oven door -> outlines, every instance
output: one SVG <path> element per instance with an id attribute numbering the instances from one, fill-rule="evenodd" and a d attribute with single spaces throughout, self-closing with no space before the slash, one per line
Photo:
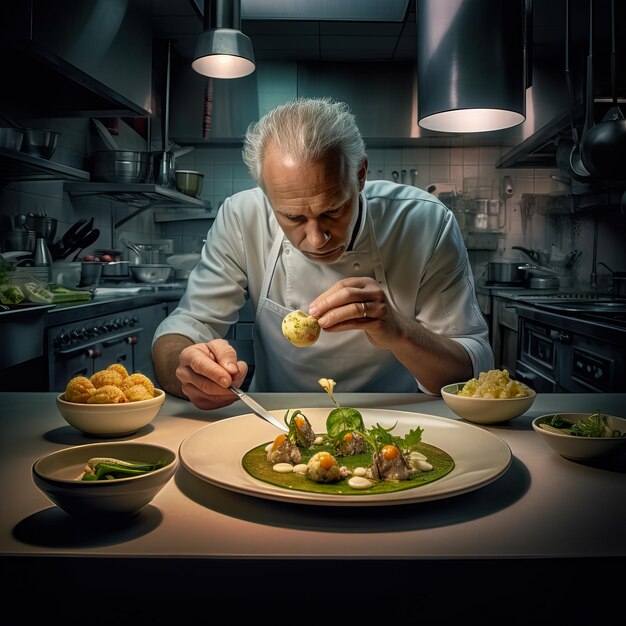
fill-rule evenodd
<path id="1" fill-rule="evenodd" d="M 518 360 L 516 366 L 516 379 L 532 388 L 536 393 L 561 393 L 565 391 L 558 383 L 547 375 Z"/>

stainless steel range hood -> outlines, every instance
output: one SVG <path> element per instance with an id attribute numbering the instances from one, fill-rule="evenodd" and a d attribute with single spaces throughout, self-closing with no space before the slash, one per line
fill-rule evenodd
<path id="1" fill-rule="evenodd" d="M 111 0 L 105 3 L 94 0 L 54 0 L 32 0 L 0 3 L 0 66 L 4 87 L 0 96 L 0 109 L 17 117 L 92 116 L 145 116 L 151 113 L 152 65 L 151 0 Z"/>

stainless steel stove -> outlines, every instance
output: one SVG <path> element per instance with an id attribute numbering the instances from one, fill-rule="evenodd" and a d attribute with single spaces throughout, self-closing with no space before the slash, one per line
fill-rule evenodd
<path id="1" fill-rule="evenodd" d="M 516 296 L 519 303 L 516 307 L 519 320 L 519 340 L 516 376 L 539 392 L 617 392 L 623 390 L 626 379 L 626 299 L 615 298 L 610 294 L 586 293 L 559 293 L 555 294 Z"/>

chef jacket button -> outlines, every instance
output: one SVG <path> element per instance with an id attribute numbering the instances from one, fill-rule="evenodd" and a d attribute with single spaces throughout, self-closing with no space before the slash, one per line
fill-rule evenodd
<path id="1" fill-rule="evenodd" d="M 353 269 L 357 271 L 360 270 L 360 265 L 357 261 L 355 264 L 354 262 Z"/>
<path id="2" fill-rule="evenodd" d="M 290 254 L 290 250 L 288 248 L 283 252 L 287 255 L 289 255 Z"/>

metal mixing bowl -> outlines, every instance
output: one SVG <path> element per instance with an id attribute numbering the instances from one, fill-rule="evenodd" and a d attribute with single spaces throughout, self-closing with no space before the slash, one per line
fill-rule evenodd
<path id="1" fill-rule="evenodd" d="M 152 174 L 152 162 L 151 153 L 146 151 L 112 150 L 95 151 L 92 156 L 93 163 L 92 167 L 94 180 L 102 182 L 129 183 L 147 183 Z"/>
<path id="2" fill-rule="evenodd" d="M 56 149 L 58 140 L 60 133 L 46 129 L 40 129 L 28 128 L 24 130 L 24 137 L 22 147 L 22 151 L 30 155 L 37 156 L 46 159 L 50 159 Z"/>
<path id="3" fill-rule="evenodd" d="M 163 264 L 139 264 L 135 265 L 129 265 L 131 276 L 135 281 L 154 284 L 163 283 L 169 279 L 172 269 L 171 265 Z"/>
<path id="4" fill-rule="evenodd" d="M 13 128 L 5 127 L 0 129 L 0 149 L 19 152 L 22 145 L 24 135 L 23 131 Z"/>

